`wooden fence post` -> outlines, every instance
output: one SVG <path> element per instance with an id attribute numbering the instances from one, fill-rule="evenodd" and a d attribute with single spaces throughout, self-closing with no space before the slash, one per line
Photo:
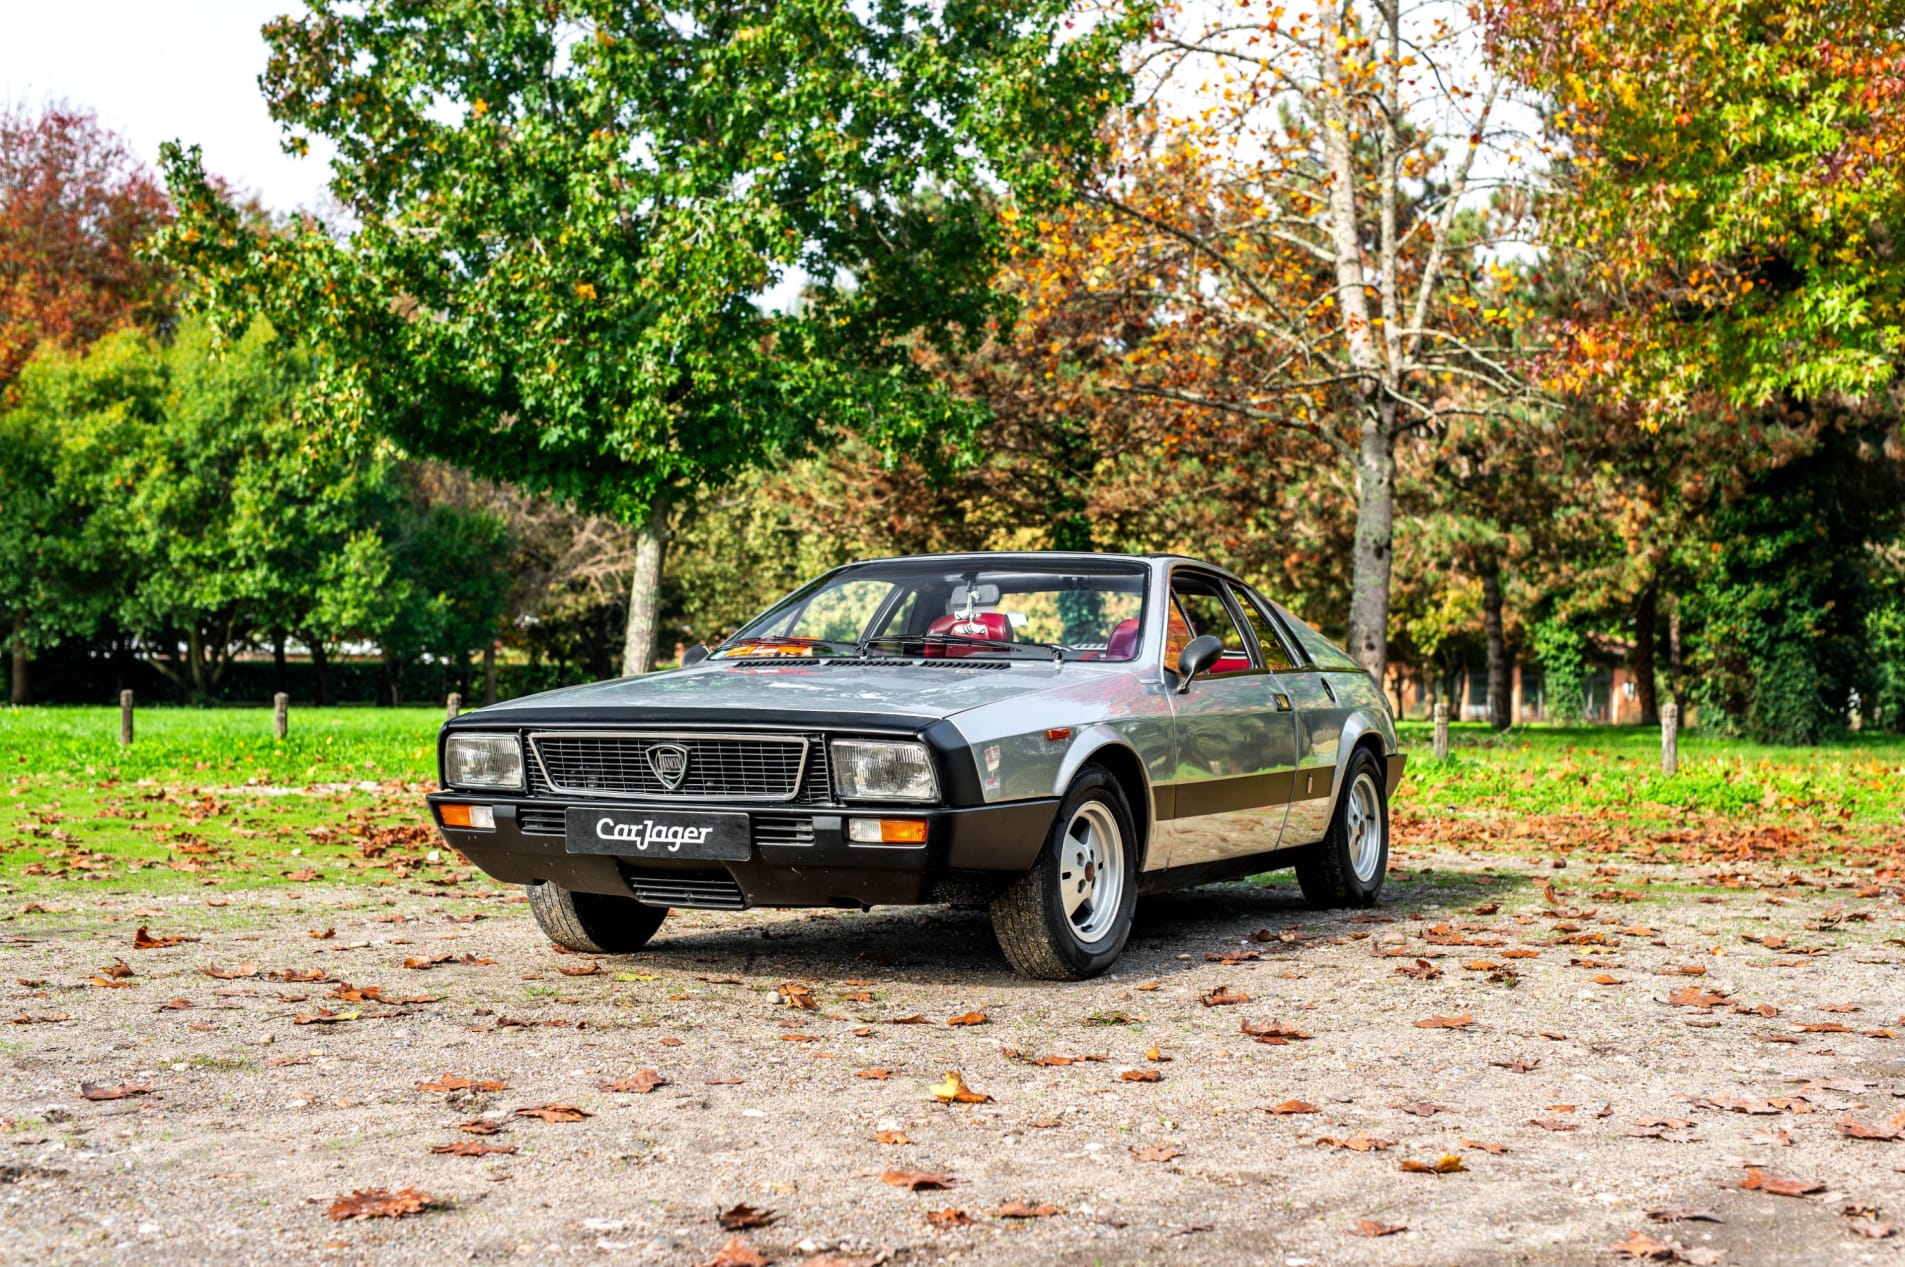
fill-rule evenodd
<path id="1" fill-rule="evenodd" d="M 282 741 L 288 736 L 288 708 L 289 698 L 287 693 L 279 692 L 274 695 L 274 735 L 277 740 Z"/>
<path id="2" fill-rule="evenodd" d="M 462 704 L 462 694 L 453 692 L 447 696 L 446 719 L 454 719 L 459 715 Z"/>
<path id="3" fill-rule="evenodd" d="M 1678 773 L 1678 739 L 1679 711 L 1677 703 L 1669 699 L 1660 709 L 1661 730 L 1661 767 L 1664 775 L 1672 776 Z"/>
<path id="4" fill-rule="evenodd" d="M 1433 715 L 1434 730 L 1432 752 L 1437 761 L 1447 760 L 1449 756 L 1449 729 L 1447 701 L 1439 700 L 1434 704 Z"/>
<path id="5" fill-rule="evenodd" d="M 131 746 L 134 741 L 134 692 L 130 689 L 125 689 L 120 692 L 120 736 L 119 741 L 121 746 Z"/>

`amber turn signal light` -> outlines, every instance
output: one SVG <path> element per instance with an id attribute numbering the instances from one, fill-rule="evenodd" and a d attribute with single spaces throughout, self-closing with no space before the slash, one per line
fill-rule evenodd
<path id="1" fill-rule="evenodd" d="M 443 826 L 487 830 L 493 830 L 495 826 L 493 808 L 487 805 L 445 804 L 438 807 Z"/>
<path id="2" fill-rule="evenodd" d="M 863 844 L 890 844 L 923 845 L 927 838 L 927 822 L 915 819 L 883 819 L 855 818 L 848 821 L 848 837 L 851 842 Z"/>

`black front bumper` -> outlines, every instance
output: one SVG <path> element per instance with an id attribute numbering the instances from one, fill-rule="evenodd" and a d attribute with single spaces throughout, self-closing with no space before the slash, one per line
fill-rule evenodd
<path id="1" fill-rule="evenodd" d="M 492 877 L 507 883 L 551 882 L 569 890 L 633 897 L 656 906 L 738 909 L 745 906 L 863 907 L 938 901 L 994 886 L 1031 867 L 1044 843 L 1056 812 L 1055 798 L 972 807 L 919 810 L 793 806 L 750 807 L 751 857 L 737 862 L 635 858 L 568 853 L 560 824 L 570 805 L 615 809 L 636 808 L 630 802 L 556 802 L 470 793 L 434 793 L 427 797 L 444 840 Z M 922 846 L 862 845 L 846 840 L 846 818 L 883 816 L 927 820 L 927 842 Z M 444 827 L 438 807 L 445 803 L 491 805 L 497 826 L 491 831 Z M 650 809 L 738 811 L 732 804 L 647 804 Z"/>

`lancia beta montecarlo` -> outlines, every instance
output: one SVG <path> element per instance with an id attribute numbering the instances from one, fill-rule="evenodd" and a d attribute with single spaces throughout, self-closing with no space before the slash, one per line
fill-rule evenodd
<path id="1" fill-rule="evenodd" d="M 470 712 L 445 724 L 438 742 L 442 791 L 428 797 L 446 840 L 497 880 L 524 884 L 543 931 L 571 950 L 632 953 L 656 934 L 670 908 L 845 907 L 943 902 L 988 906 L 1000 946 L 1015 969 L 1034 978 L 1078 979 L 1102 972 L 1124 948 L 1138 895 L 1294 865 L 1305 898 L 1318 907 L 1373 904 L 1387 870 L 1389 797 L 1404 767 L 1386 697 L 1351 657 L 1228 572 L 1187 558 L 1039 552 L 908 557 L 847 564 L 799 589 L 713 649 L 691 648 L 680 670 L 553 691 Z"/>

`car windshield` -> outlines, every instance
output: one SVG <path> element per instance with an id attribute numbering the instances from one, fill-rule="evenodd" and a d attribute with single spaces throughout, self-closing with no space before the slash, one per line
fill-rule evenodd
<path id="1" fill-rule="evenodd" d="M 974 561 L 924 559 L 877 562 L 843 568 L 795 592 L 726 641 L 714 654 L 718 658 L 770 657 L 921 656 L 928 658 L 1025 658 L 1126 661 L 1136 658 L 1145 604 L 1146 570 L 1141 563 L 1110 560 Z"/>

